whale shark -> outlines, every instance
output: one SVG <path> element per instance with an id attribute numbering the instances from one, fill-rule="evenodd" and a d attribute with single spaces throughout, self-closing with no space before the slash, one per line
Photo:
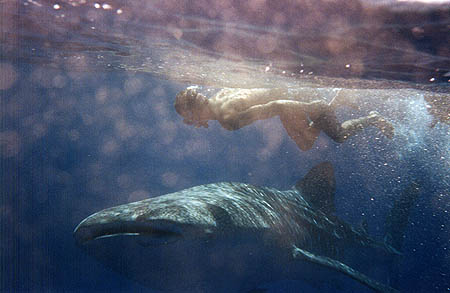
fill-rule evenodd
<path id="1" fill-rule="evenodd" d="M 410 209 L 419 189 L 417 184 L 412 184 L 397 200 L 387 218 L 389 222 L 384 240 L 376 240 L 367 234 L 367 225 L 353 226 L 336 216 L 334 203 L 335 183 L 334 171 L 331 163 L 325 162 L 314 167 L 289 190 L 282 191 L 272 188 L 242 183 L 224 182 L 196 186 L 176 192 L 101 210 L 86 218 L 75 228 L 74 235 L 77 244 L 89 254 L 110 268 L 152 289 L 173 292 L 261 292 L 266 284 L 283 280 L 297 280 L 315 288 L 343 280 L 357 287 L 356 291 L 399 292 L 388 283 L 392 270 L 379 268 L 388 264 L 392 265 L 392 260 L 400 255 L 401 244 Z"/>

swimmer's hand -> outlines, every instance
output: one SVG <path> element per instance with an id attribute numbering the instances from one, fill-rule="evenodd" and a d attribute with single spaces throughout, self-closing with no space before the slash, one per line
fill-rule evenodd
<path id="1" fill-rule="evenodd" d="M 208 124 L 207 121 L 200 121 L 194 126 L 197 128 L 202 128 L 200 127 L 208 128 Z"/>
<path id="2" fill-rule="evenodd" d="M 196 128 L 200 128 L 203 127 L 208 128 L 208 122 L 206 121 L 193 121 L 188 119 L 184 119 L 183 122 L 184 123 L 188 125 L 192 125 Z"/>

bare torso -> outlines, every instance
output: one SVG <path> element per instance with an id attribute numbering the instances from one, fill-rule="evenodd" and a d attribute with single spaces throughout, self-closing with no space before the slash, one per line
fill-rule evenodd
<path id="1" fill-rule="evenodd" d="M 258 120 L 265 119 L 269 117 L 262 117 L 258 115 L 254 115 L 251 117 L 245 117 L 250 119 L 245 125 L 237 126 L 238 121 L 242 123 L 242 114 L 256 106 L 266 105 L 267 103 L 283 100 L 289 100 L 288 91 L 284 89 L 221 89 L 216 95 L 209 99 L 210 108 L 215 115 L 215 117 L 223 127 L 229 130 L 234 130 Z"/>

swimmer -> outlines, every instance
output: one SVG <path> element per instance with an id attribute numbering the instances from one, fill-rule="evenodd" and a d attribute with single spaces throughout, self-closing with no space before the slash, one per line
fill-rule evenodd
<path id="1" fill-rule="evenodd" d="M 258 120 L 266 119 L 278 116 L 289 135 L 302 151 L 310 150 L 322 130 L 336 142 L 340 143 L 369 126 L 375 126 L 390 140 L 395 133 L 392 124 L 375 111 L 370 112 L 368 116 L 339 123 L 335 114 L 336 107 L 345 105 L 355 107 L 347 101 L 343 95 L 337 95 L 330 103 L 320 100 L 309 102 L 303 102 L 290 99 L 287 90 L 281 89 L 223 89 L 209 99 L 191 87 L 176 94 L 175 109 L 184 119 L 185 124 L 208 128 L 208 120 L 217 120 L 226 130 L 237 130 Z"/>

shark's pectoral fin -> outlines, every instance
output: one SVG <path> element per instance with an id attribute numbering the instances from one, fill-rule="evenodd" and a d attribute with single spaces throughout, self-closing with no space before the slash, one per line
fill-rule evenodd
<path id="1" fill-rule="evenodd" d="M 321 265 L 340 272 L 345 274 L 355 280 L 369 287 L 377 292 L 400 292 L 393 288 L 378 282 L 374 280 L 354 269 L 336 260 L 323 256 L 319 256 L 299 248 L 294 245 L 293 250 L 293 257 L 296 259 L 309 261 L 316 264 Z"/>

